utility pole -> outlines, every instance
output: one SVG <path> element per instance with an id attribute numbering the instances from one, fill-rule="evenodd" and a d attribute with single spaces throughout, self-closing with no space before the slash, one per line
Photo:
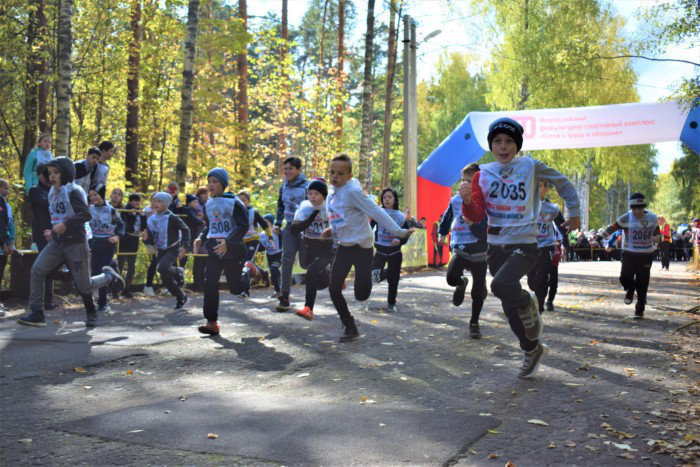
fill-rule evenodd
<path id="1" fill-rule="evenodd" d="M 417 163 L 417 99 L 416 46 L 416 31 L 415 24 L 407 14 L 403 18 L 403 25 L 404 29 L 403 38 L 404 49 L 403 54 L 404 87 L 403 91 L 404 103 L 404 132 L 403 137 L 404 155 L 404 208 L 409 209 L 413 216 L 417 214 L 417 187 L 416 183 Z"/>

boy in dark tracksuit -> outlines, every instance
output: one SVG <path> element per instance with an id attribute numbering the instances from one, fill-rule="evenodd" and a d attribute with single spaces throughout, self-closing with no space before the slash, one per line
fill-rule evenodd
<path id="1" fill-rule="evenodd" d="M 205 205 L 204 213 L 206 225 L 194 245 L 194 252 L 197 253 L 202 243 L 206 244 L 208 255 L 206 260 L 205 273 L 203 311 L 207 323 L 198 328 L 199 332 L 210 335 L 217 335 L 221 332 L 218 320 L 219 294 L 219 282 L 222 271 L 225 273 L 230 292 L 235 295 L 242 291 L 241 275 L 245 253 L 245 249 L 242 240 L 249 227 L 248 212 L 244 204 L 233 193 L 223 193 L 229 182 L 229 173 L 223 168 L 218 167 L 211 170 L 208 174 L 208 188 L 211 196 Z"/>
<path id="2" fill-rule="evenodd" d="M 39 254 L 32 267 L 30 286 L 29 313 L 17 321 L 21 324 L 32 326 L 46 326 L 43 308 L 44 300 L 45 280 L 48 274 L 61 264 L 66 263 L 85 303 L 87 315 L 86 326 L 91 327 L 96 325 L 96 313 L 91 295 L 92 291 L 115 281 L 123 283 L 123 279 L 109 266 L 102 267 L 102 274 L 90 277 L 90 255 L 86 237 L 85 225 L 91 218 L 85 193 L 80 186 L 74 184 L 75 167 L 68 157 L 60 157 L 47 164 L 51 186 L 49 193 L 49 206 L 52 228 L 45 231 L 44 235 L 49 240 L 47 245 Z"/>
<path id="3" fill-rule="evenodd" d="M 90 226 L 92 233 L 92 237 L 89 242 L 91 252 L 92 274 L 96 275 L 105 266 L 111 265 L 116 251 L 116 246 L 120 239 L 124 234 L 124 225 L 120 216 L 116 209 L 110 205 L 106 203 L 97 190 L 93 188 L 89 191 L 90 211 L 91 215 Z M 107 304 L 107 287 L 101 287 L 98 292 L 98 312 L 107 312 L 111 309 Z"/>
<path id="4" fill-rule="evenodd" d="M 307 268 L 306 283 L 305 306 L 294 313 L 308 320 L 313 320 L 313 312 L 317 291 L 328 287 L 330 279 L 330 273 L 328 266 L 332 263 L 334 255 L 333 238 L 323 238 L 322 234 L 329 225 L 325 202 L 328 193 L 328 189 L 324 180 L 316 179 L 309 184 L 307 193 L 309 199 L 302 202 L 296 212 L 291 228 L 293 234 L 303 233 L 305 247 L 305 263 Z"/>
<path id="5" fill-rule="evenodd" d="M 278 298 L 280 291 L 280 271 L 282 256 L 281 240 L 279 235 L 273 234 L 268 236 L 264 231 L 260 235 L 260 244 L 265 249 L 266 257 L 269 269 L 270 280 L 275 292 L 274 293 L 273 297 Z M 265 214 L 264 219 L 268 222 L 268 226 L 271 227 L 274 223 L 275 218 L 273 214 Z"/>
<path id="6" fill-rule="evenodd" d="M 301 234 L 294 234 L 290 228 L 296 211 L 301 202 L 306 199 L 307 179 L 301 171 L 301 160 L 297 157 L 289 157 L 284 162 L 284 172 L 285 180 L 279 190 L 277 213 L 274 231 L 275 234 L 280 234 L 280 229 L 286 220 L 286 227 L 281 233 L 283 253 L 281 271 L 281 288 L 279 303 L 276 307 L 276 311 L 284 312 L 290 309 L 289 297 L 291 286 L 293 266 L 298 251 L 300 264 L 304 267 L 303 263 L 305 255 L 304 250 L 305 246 Z"/>
<path id="7" fill-rule="evenodd" d="M 622 215 L 611 225 L 606 228 L 606 233 L 609 235 L 622 228 L 623 233 L 620 282 L 626 292 L 624 302 L 629 305 L 634 301 L 635 291 L 637 295 L 634 319 L 643 319 L 655 245 L 660 239 L 661 232 L 659 228 L 657 215 L 646 209 L 646 199 L 642 193 L 634 193 L 630 196 L 629 203 L 630 211 Z"/>
<path id="8" fill-rule="evenodd" d="M 120 273 L 122 273 L 126 264 L 125 288 L 122 292 L 122 296 L 128 298 L 133 298 L 133 295 L 128 290 L 133 280 L 138 249 L 140 237 L 147 226 L 146 216 L 140 211 L 142 199 L 141 195 L 137 193 L 133 193 L 129 196 L 129 200 L 125 207 L 125 211 L 121 211 L 121 217 L 125 227 L 125 233 L 119 244 L 119 252 L 128 254 L 118 256 L 118 262 Z"/>
<path id="9" fill-rule="evenodd" d="M 99 158 L 101 153 L 99 149 L 95 147 L 91 147 L 88 151 L 87 155 L 85 159 L 74 163 L 75 171 L 75 184 L 81 186 L 86 194 L 91 187 L 95 186 L 95 178 L 99 162 Z"/>
<path id="10" fill-rule="evenodd" d="M 457 194 L 452 197 L 439 225 L 440 242 L 444 243 L 447 233 L 451 231 L 450 242 L 452 257 L 448 265 L 446 276 L 447 283 L 455 288 L 452 301 L 454 306 L 459 306 L 463 303 L 468 280 L 464 273 L 468 269 L 471 273 L 473 282 L 471 291 L 472 305 L 472 310 L 469 328 L 470 338 L 479 339 L 483 336 L 480 331 L 479 318 L 487 293 L 486 281 L 487 259 L 487 250 L 486 233 L 487 223 L 485 219 L 478 223 L 468 222 L 462 214 L 462 197 Z M 474 163 L 465 167 L 462 171 L 462 180 L 470 183 L 475 173 L 480 170 L 478 164 Z"/>
<path id="11" fill-rule="evenodd" d="M 152 203 L 155 213 L 148 218 L 146 230 L 142 236 L 145 243 L 154 245 L 157 250 L 157 270 L 166 289 L 177 299 L 175 309 L 179 310 L 183 308 L 188 299 L 187 295 L 180 289 L 184 286 L 184 276 L 181 269 L 176 266 L 177 260 L 183 258 L 191 241 L 190 232 L 183 220 L 168 210 L 173 198 L 168 193 L 159 192 L 154 195 Z"/>

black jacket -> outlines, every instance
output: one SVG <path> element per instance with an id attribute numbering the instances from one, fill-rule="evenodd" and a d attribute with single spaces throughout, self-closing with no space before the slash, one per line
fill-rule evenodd
<path id="1" fill-rule="evenodd" d="M 28 196 L 32 212 L 32 239 L 34 243 L 40 243 L 43 238 L 43 232 L 52 228 L 49 211 L 49 207 L 48 194 L 50 189 L 50 185 L 44 185 L 40 181 L 35 185 L 29 189 Z"/>

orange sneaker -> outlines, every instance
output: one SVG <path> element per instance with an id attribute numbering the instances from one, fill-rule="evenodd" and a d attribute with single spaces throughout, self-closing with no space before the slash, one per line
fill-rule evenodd
<path id="1" fill-rule="evenodd" d="M 207 322 L 207 324 L 202 326 L 198 327 L 199 332 L 204 334 L 213 335 L 211 336 L 219 335 L 220 331 L 220 325 L 216 322 Z"/>
<path id="2" fill-rule="evenodd" d="M 295 312 L 296 314 L 297 315 L 301 317 L 310 321 L 313 320 L 313 311 L 310 307 L 306 306 L 304 306 L 304 308 Z"/>
<path id="3" fill-rule="evenodd" d="M 260 273 L 256 265 L 251 261 L 247 261 L 244 266 L 250 270 L 251 276 L 254 281 L 257 281 L 260 275 Z"/>

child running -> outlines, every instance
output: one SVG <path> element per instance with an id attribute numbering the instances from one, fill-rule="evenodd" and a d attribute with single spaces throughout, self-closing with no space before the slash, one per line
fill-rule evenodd
<path id="1" fill-rule="evenodd" d="M 629 201 L 630 211 L 622 215 L 611 225 L 606 228 L 606 233 L 610 235 L 619 229 L 623 230 L 620 282 L 626 292 L 624 300 L 624 304 L 631 304 L 634 300 L 635 290 L 637 294 L 634 319 L 643 320 L 650 275 L 650 271 L 653 259 L 654 243 L 659 240 L 660 232 L 657 215 L 646 209 L 646 199 L 642 193 L 637 192 L 631 195 Z"/>
<path id="2" fill-rule="evenodd" d="M 458 307 L 463 303 L 468 280 L 464 273 L 467 269 L 471 272 L 473 283 L 471 291 L 472 305 L 472 310 L 469 328 L 470 337 L 479 340 L 482 336 L 480 329 L 479 318 L 487 293 L 486 280 L 487 260 L 487 248 L 486 235 L 487 221 L 485 217 L 480 223 L 468 222 L 462 214 L 462 197 L 457 193 L 451 200 L 442 218 L 439 229 L 441 243 L 444 243 L 447 233 L 451 231 L 450 242 L 452 257 L 448 265 L 446 277 L 447 283 L 455 288 L 452 299 L 453 305 Z M 462 169 L 462 182 L 471 183 L 475 173 L 480 171 L 479 164 L 473 163 Z"/>
<path id="3" fill-rule="evenodd" d="M 269 269 L 269 279 L 274 289 L 273 298 L 278 298 L 280 291 L 280 271 L 282 256 L 281 240 L 279 235 L 274 233 L 268 236 L 264 231 L 260 235 L 260 243 L 265 250 L 267 262 Z M 268 223 L 268 227 L 272 228 L 275 218 L 274 214 L 267 214 L 263 217 Z"/>
<path id="4" fill-rule="evenodd" d="M 401 229 L 391 217 L 364 193 L 358 180 L 352 177 L 352 161 L 348 155 L 341 154 L 330 161 L 330 179 L 332 187 L 327 202 L 327 212 L 330 225 L 323 233 L 323 237 L 334 235 L 339 245 L 332 264 L 329 289 L 330 296 L 344 327 L 344 334 L 340 337 L 339 342 L 348 342 L 359 336 L 359 331 L 342 294 L 343 284 L 353 266 L 355 270 L 354 293 L 358 301 L 368 300 L 372 290 L 371 268 L 373 256 L 373 237 L 368 216 L 386 229 L 390 235 L 400 238 L 406 238 L 412 234 L 414 229 Z"/>
<path id="5" fill-rule="evenodd" d="M 537 214 L 539 210 L 538 180 L 552 183 L 566 203 L 571 218 L 562 225 L 570 230 L 580 227 L 579 201 L 574 187 L 565 176 L 541 162 L 529 157 L 514 158 L 523 146 L 523 127 L 511 118 L 500 118 L 490 125 L 487 137 L 490 151 L 494 154 L 496 161 L 481 166 L 481 171 L 474 174 L 472 183 L 464 182 L 460 185 L 459 192 L 463 200 L 462 212 L 467 220 L 478 223 L 488 216 L 488 246 L 487 261 L 493 279 L 490 290 L 500 299 L 511 329 L 518 338 L 525 355 L 519 378 L 530 378 L 534 376 L 541 360 L 548 353 L 548 348 L 539 341 L 542 325 L 537 303 L 520 285 L 520 280 L 534 265 L 537 260 Z"/>
<path id="6" fill-rule="evenodd" d="M 52 227 L 43 233 L 49 244 L 39 253 L 32 267 L 30 285 L 29 313 L 18 320 L 19 324 L 31 326 L 46 326 L 43 307 L 46 276 L 61 264 L 66 263 L 85 304 L 87 317 L 85 326 L 92 327 L 97 326 L 97 316 L 91 294 L 94 290 L 116 281 L 123 283 L 123 279 L 110 266 L 104 266 L 101 274 L 90 277 L 90 253 L 86 237 L 85 223 L 90 221 L 91 217 L 85 193 L 82 188 L 74 183 L 75 175 L 75 166 L 68 157 L 58 157 L 47 164 L 49 179 L 52 186 L 49 192 L 49 209 Z"/>
<path id="7" fill-rule="evenodd" d="M 239 191 L 238 198 L 242 201 L 246 208 L 248 213 L 248 229 L 243 238 L 243 242 L 246 248 L 246 254 L 244 258 L 244 267 L 242 271 L 242 281 L 243 289 L 239 296 L 242 298 L 248 298 L 250 294 L 251 281 L 258 278 L 260 271 L 254 262 L 260 243 L 260 235 L 255 227 L 257 226 L 264 230 L 268 235 L 272 235 L 270 228 L 267 222 L 254 208 L 251 203 L 250 194 L 246 191 Z"/>
<path id="8" fill-rule="evenodd" d="M 128 202 L 125 207 L 125 211 L 121 212 L 121 218 L 125 225 L 125 235 L 123 236 L 119 245 L 119 252 L 125 254 L 118 257 L 119 270 L 122 274 L 126 265 L 125 287 L 121 295 L 126 298 L 134 298 L 129 289 L 133 280 L 139 244 L 139 239 L 146 227 L 146 216 L 140 211 L 142 199 L 141 195 L 137 193 L 131 193 L 128 198 Z"/>
<path id="9" fill-rule="evenodd" d="M 194 245 L 194 252 L 197 253 L 202 243 L 206 245 L 208 255 L 206 259 L 204 289 L 203 313 L 207 323 L 198 328 L 200 333 L 211 335 L 219 335 L 220 327 L 218 320 L 219 294 L 219 282 L 222 271 L 224 271 L 230 292 L 235 295 L 242 291 L 241 275 L 246 251 L 242 240 L 249 227 L 248 211 L 243 203 L 232 193 L 224 193 L 230 179 L 228 173 L 224 168 L 218 167 L 208 172 L 208 186 L 210 197 L 204 208 L 205 226 Z"/>
<path id="10" fill-rule="evenodd" d="M 147 228 L 142 236 L 145 243 L 154 245 L 157 251 L 156 261 L 157 265 L 157 270 L 161 277 L 162 282 L 170 294 L 176 298 L 176 310 L 182 309 L 188 300 L 187 295 L 181 290 L 184 285 L 184 276 L 181 269 L 177 267 L 176 262 L 185 256 L 190 240 L 190 231 L 181 218 L 175 215 L 168 209 L 173 199 L 171 195 L 165 192 L 158 192 L 153 196 L 151 205 L 154 212 L 147 220 Z"/>
<path id="11" fill-rule="evenodd" d="M 398 285 L 400 278 L 403 256 L 400 248 L 407 242 L 407 238 L 401 239 L 390 234 L 385 227 L 379 226 L 375 221 L 371 221 L 371 226 L 374 230 L 374 245 L 376 249 L 372 263 L 372 279 L 374 283 L 379 283 L 386 279 L 388 283 L 387 312 L 391 313 L 398 312 L 396 301 Z M 411 219 L 399 210 L 399 203 L 397 191 L 390 187 L 385 187 L 380 194 L 380 199 L 382 208 L 400 228 L 407 228 Z"/>
<path id="12" fill-rule="evenodd" d="M 305 244 L 306 284 L 305 304 L 303 308 L 296 311 L 296 315 L 313 321 L 313 312 L 317 291 L 329 286 L 329 276 L 327 268 L 333 260 L 333 238 L 323 237 L 323 233 L 329 226 L 325 201 L 329 192 L 324 179 L 315 179 L 308 185 L 307 194 L 308 199 L 302 202 L 296 212 L 291 228 L 293 234 L 303 233 L 303 239 Z"/>
<path id="13" fill-rule="evenodd" d="M 124 224 L 117 210 L 112 206 L 106 203 L 97 190 L 93 188 L 89 191 L 90 211 L 91 215 L 90 226 L 92 233 L 92 237 L 89 242 L 91 252 L 92 274 L 97 275 L 104 266 L 110 266 L 113 260 L 117 244 L 125 232 Z M 98 312 L 104 313 L 111 310 L 107 303 L 107 287 L 101 287 L 98 292 Z"/>
<path id="14" fill-rule="evenodd" d="M 538 258 L 536 264 L 527 274 L 529 288 L 534 291 L 538 302 L 539 313 L 545 312 L 544 306 L 552 273 L 554 256 L 558 248 L 556 232 L 564 222 L 564 218 L 560 211 L 559 206 L 549 201 L 546 196 L 550 186 L 547 182 L 539 181 L 539 189 L 540 209 L 537 221 L 537 236 Z"/>

